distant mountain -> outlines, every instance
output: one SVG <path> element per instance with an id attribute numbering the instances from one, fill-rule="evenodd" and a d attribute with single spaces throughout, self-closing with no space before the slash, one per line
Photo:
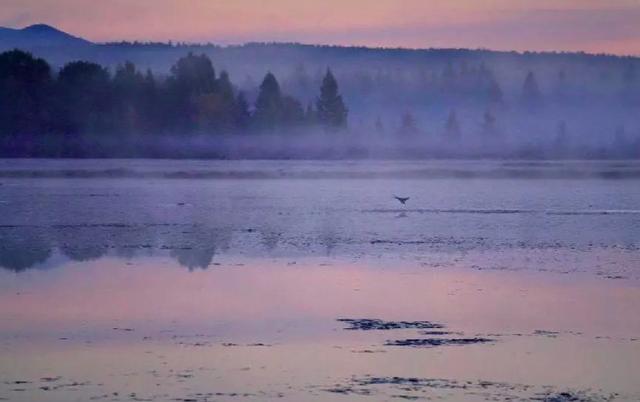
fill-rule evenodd
<path id="1" fill-rule="evenodd" d="M 47 25 L 36 25 L 21 29 L 0 29 L 0 52 L 18 47 L 46 60 L 52 67 L 54 76 L 66 63 L 81 60 L 97 63 L 107 68 L 112 77 L 122 63 L 131 62 L 144 74 L 150 69 L 162 87 L 176 62 L 190 53 L 207 56 L 211 60 L 217 76 L 223 70 L 228 72 L 236 91 L 242 91 L 249 104 L 255 104 L 261 83 L 268 71 L 276 76 L 283 92 L 299 101 L 300 108 L 313 108 L 328 67 L 335 74 L 341 94 L 349 109 L 349 128 L 357 133 L 375 131 L 382 142 L 396 140 L 412 152 L 413 142 L 405 142 L 404 137 L 421 136 L 434 149 L 440 146 L 465 147 L 457 150 L 476 155 L 489 155 L 503 143 L 510 145 L 519 157 L 539 156 L 547 152 L 555 155 L 589 157 L 606 157 L 615 151 L 617 156 L 640 155 L 640 122 L 637 117 L 640 104 L 640 57 L 572 52 L 528 52 L 433 48 L 419 49 L 316 45 L 295 43 L 251 43 L 223 46 L 213 44 L 138 42 L 95 43 L 73 36 Z M 162 100 L 153 111 L 164 111 L 170 103 Z M 205 111 L 214 103 L 207 100 Z M 166 113 L 181 113 L 178 109 Z"/>
<path id="2" fill-rule="evenodd" d="M 497 74 L 503 69 L 514 70 L 542 69 L 553 70 L 553 74 L 570 70 L 574 66 L 611 69 L 611 63 L 625 67 L 627 63 L 639 64 L 640 58 L 605 55 L 595 55 L 578 52 L 571 53 L 539 52 L 510 52 L 481 49 L 449 49 L 435 48 L 423 49 L 379 48 L 348 46 L 314 45 L 295 43 L 263 43 L 257 42 L 240 45 L 222 46 L 211 44 L 135 42 L 96 43 L 77 37 L 45 24 L 37 24 L 22 29 L 0 28 L 0 52 L 16 48 L 28 51 L 45 59 L 57 69 L 74 60 L 92 61 L 112 68 L 126 61 L 133 62 L 142 69 L 150 69 L 157 73 L 166 74 L 178 59 L 190 52 L 203 53 L 210 57 L 217 68 L 233 71 L 237 77 L 249 76 L 259 79 L 267 70 L 282 76 L 303 65 L 307 67 L 308 71 L 317 75 L 329 66 L 343 73 L 356 70 L 390 74 L 403 70 L 416 73 L 441 73 L 448 65 L 467 66 L 485 64 Z"/>
<path id="3" fill-rule="evenodd" d="M 28 50 L 37 50 L 45 48 L 76 47 L 84 47 L 92 45 L 92 43 L 84 39 L 73 36 L 48 25 L 44 24 L 35 24 L 22 29 L 16 29 L 0 27 L 0 51 L 16 48 Z"/>

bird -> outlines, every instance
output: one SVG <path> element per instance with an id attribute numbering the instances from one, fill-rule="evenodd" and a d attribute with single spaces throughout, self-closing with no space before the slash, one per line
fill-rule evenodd
<path id="1" fill-rule="evenodd" d="M 409 201 L 410 197 L 399 197 L 394 195 L 394 198 L 400 202 L 401 204 L 406 205 L 407 201 Z"/>

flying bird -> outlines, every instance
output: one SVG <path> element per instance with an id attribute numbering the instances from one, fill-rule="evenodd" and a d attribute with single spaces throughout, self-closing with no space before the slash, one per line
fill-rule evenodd
<path id="1" fill-rule="evenodd" d="M 399 197 L 394 195 L 394 198 L 400 202 L 401 204 L 406 205 L 407 201 L 411 198 L 409 197 Z"/>

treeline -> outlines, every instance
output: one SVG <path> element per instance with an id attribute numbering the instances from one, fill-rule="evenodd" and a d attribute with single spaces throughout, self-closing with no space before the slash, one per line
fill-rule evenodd
<path id="1" fill-rule="evenodd" d="M 340 94 L 337 81 L 330 69 L 326 71 L 314 102 L 304 105 L 297 99 L 283 92 L 274 74 L 268 72 L 258 87 L 255 102 L 250 102 L 243 91 L 239 91 L 226 71 L 217 72 L 208 56 L 190 54 L 178 60 L 167 76 L 157 77 L 150 70 L 141 71 L 132 63 L 128 62 L 118 66 L 112 74 L 107 68 L 92 62 L 78 61 L 67 63 L 56 73 L 46 61 L 18 49 L 0 54 L 0 151 L 3 156 L 109 156 L 109 152 L 101 155 L 97 147 L 107 147 L 110 151 L 135 146 L 138 139 L 165 135 L 175 137 L 194 135 L 257 135 L 261 133 L 294 131 L 298 129 L 316 129 L 328 132 L 339 132 L 347 128 L 348 110 Z"/>
<path id="2" fill-rule="evenodd" d="M 216 53 L 209 55 L 190 53 L 178 59 L 169 70 L 145 70 L 128 61 L 108 68 L 94 62 L 72 61 L 55 71 L 46 61 L 19 50 L 0 53 L 0 157 L 165 157 L 188 158 L 479 158 L 490 157 L 543 158 L 640 158 L 640 133 L 636 114 L 640 103 L 640 83 L 634 59 L 592 58 L 593 67 L 576 56 L 562 64 L 533 63 L 536 59 L 501 64 L 482 59 L 472 60 L 450 57 L 446 51 L 430 63 L 390 63 L 379 59 L 354 61 L 353 57 L 307 60 L 305 54 L 283 53 L 280 64 L 269 64 L 271 47 L 258 46 L 251 56 L 265 64 L 250 65 L 245 56 L 236 59 Z M 215 70 L 211 58 L 230 68 L 239 81 L 233 83 L 228 72 Z M 337 69 L 340 86 L 326 63 Z M 140 53 L 126 53 L 142 64 Z M 375 54 L 375 50 L 350 50 L 357 53 Z M 348 131 L 348 135 L 329 135 L 325 133 Z M 284 45 L 272 45 L 279 49 L 292 49 Z M 267 64 L 272 72 L 263 75 Z M 343 97 L 349 100 L 348 110 Z"/>

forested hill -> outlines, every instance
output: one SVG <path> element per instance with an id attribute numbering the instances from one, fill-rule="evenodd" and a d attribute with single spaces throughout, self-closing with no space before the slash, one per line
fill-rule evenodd
<path id="1" fill-rule="evenodd" d="M 176 42 L 161 43 L 155 42 L 128 42 L 94 43 L 44 24 L 37 24 L 22 29 L 0 28 L 0 52 L 17 48 L 28 51 L 49 61 L 53 66 L 60 67 L 70 61 L 81 59 L 112 67 L 130 60 L 142 68 L 150 68 L 156 72 L 166 72 L 180 57 L 189 52 L 203 53 L 213 59 L 221 68 L 248 73 L 258 64 L 275 72 L 281 67 L 285 68 L 292 63 L 302 63 L 351 67 L 356 63 L 361 67 L 397 67 L 420 64 L 425 67 L 433 64 L 455 62 L 462 63 L 480 60 L 492 63 L 519 65 L 527 67 L 550 63 L 560 65 L 588 64 L 593 67 L 603 67 L 633 65 L 640 66 L 640 58 L 631 56 L 626 57 L 580 53 L 524 52 L 508 52 L 477 49 L 426 49 L 380 48 L 316 45 L 293 43 L 263 43 L 257 42 L 240 45 L 221 46 L 213 44 L 196 44 Z"/>
<path id="2" fill-rule="evenodd" d="M 269 71 L 276 76 L 283 92 L 297 99 L 303 107 L 315 103 L 327 69 L 331 69 L 340 85 L 340 91 L 349 109 L 348 131 L 383 139 L 415 137 L 430 142 L 432 151 L 444 137 L 455 137 L 464 145 L 455 148 L 463 154 L 483 154 L 489 143 L 507 154 L 517 149 L 526 155 L 616 156 L 623 157 L 640 155 L 640 58 L 572 53 L 501 52 L 485 50 L 453 49 L 387 49 L 276 43 L 252 43 L 235 46 L 220 46 L 212 44 L 152 43 L 94 43 L 45 25 L 38 25 L 22 29 L 0 29 L 0 52 L 19 48 L 47 61 L 51 66 L 53 76 L 71 62 L 81 60 L 100 64 L 113 76 L 128 61 L 144 74 L 148 69 L 161 83 L 172 76 L 171 68 L 189 53 L 208 56 L 216 71 L 227 71 L 235 94 L 243 93 L 249 105 L 256 104 L 261 82 Z M 371 146 L 372 137 L 365 141 Z"/>

